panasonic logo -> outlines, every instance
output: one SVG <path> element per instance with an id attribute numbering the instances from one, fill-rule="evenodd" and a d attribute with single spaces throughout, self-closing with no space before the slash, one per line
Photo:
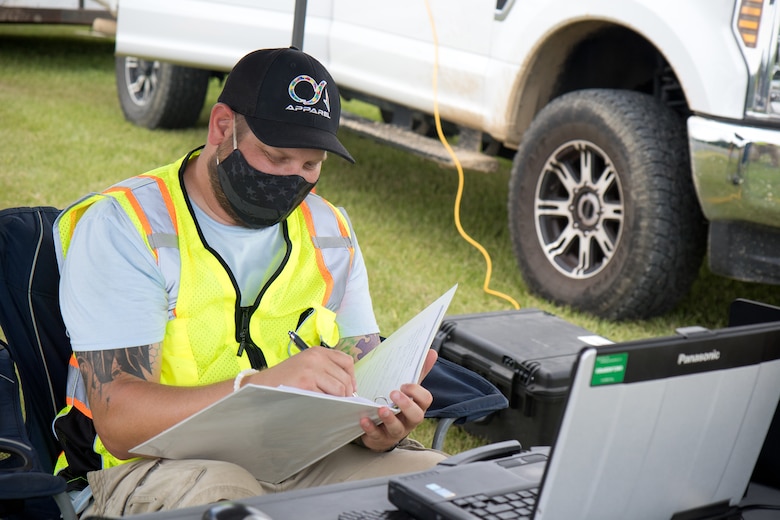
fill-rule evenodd
<path id="1" fill-rule="evenodd" d="M 685 365 L 689 364 L 716 361 L 720 359 L 721 354 L 718 350 L 714 350 L 710 352 L 699 353 L 693 354 L 684 354 L 682 353 L 678 355 L 677 364 L 680 365 Z"/>

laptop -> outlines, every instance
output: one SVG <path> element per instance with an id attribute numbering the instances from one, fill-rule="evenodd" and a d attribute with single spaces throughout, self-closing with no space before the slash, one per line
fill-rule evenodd
<path id="1" fill-rule="evenodd" d="M 557 438 L 547 457 L 544 450 L 525 451 L 504 457 L 391 478 L 387 498 L 400 510 L 420 519 L 469 519 L 483 517 L 474 504 L 501 518 L 502 514 L 538 520 L 605 519 L 667 519 L 730 518 L 744 494 L 780 397 L 780 322 L 729 327 L 712 331 L 696 327 L 681 330 L 679 335 L 582 349 L 573 368 L 573 377 Z"/>

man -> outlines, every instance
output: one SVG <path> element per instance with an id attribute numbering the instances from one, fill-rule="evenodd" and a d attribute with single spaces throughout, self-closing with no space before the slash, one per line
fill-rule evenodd
<path id="1" fill-rule="evenodd" d="M 355 162 L 336 136 L 340 113 L 339 95 L 332 77 L 317 60 L 293 48 L 255 51 L 242 58 L 229 75 L 217 104 L 211 110 L 206 144 L 174 163 L 128 180 L 70 206 L 56 222 L 61 277 L 61 308 L 74 350 L 69 379 L 68 404 L 54 424 L 65 451 L 56 468 L 77 488 L 89 483 L 95 498 L 92 515 L 125 515 L 247 497 L 265 493 L 429 468 L 444 457 L 441 453 L 424 449 L 405 438 L 422 420 L 433 397 L 419 384 L 406 384 L 390 395 L 400 413 L 381 408 L 382 426 L 362 419 L 363 436 L 279 485 L 258 481 L 237 465 L 216 461 L 136 459 L 130 449 L 248 383 L 275 386 L 282 384 L 344 397 L 355 392 L 354 362 L 379 343 L 363 259 L 346 215 L 312 192 L 328 152 Z M 291 329 L 313 348 L 298 351 L 287 336 Z M 437 355 L 430 351 L 423 373 L 432 367 Z"/>

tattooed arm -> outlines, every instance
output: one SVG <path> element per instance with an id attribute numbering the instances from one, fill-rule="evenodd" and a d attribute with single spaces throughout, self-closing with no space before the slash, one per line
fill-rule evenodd
<path id="1" fill-rule="evenodd" d="M 129 450 L 133 447 L 189 416 L 233 390 L 231 380 L 214 385 L 193 388 L 168 386 L 159 384 L 161 368 L 160 353 L 160 343 L 145 346 L 75 353 L 85 385 L 95 427 L 107 449 L 118 458 L 131 458 Z"/>
<path id="2" fill-rule="evenodd" d="M 350 355 L 356 362 L 381 343 L 379 334 L 369 334 L 371 335 L 349 337 L 341 338 L 338 343 L 334 348 Z"/>

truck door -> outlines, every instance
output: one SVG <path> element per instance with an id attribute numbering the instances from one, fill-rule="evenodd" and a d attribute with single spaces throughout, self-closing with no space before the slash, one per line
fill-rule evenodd
<path id="1" fill-rule="evenodd" d="M 396 0 L 392 2 L 357 0 L 333 0 L 333 15 L 330 29 L 328 66 L 336 81 L 351 88 L 425 112 L 432 113 L 432 73 L 438 50 L 438 99 L 442 113 L 479 115 L 491 42 L 491 30 L 496 7 L 495 0 L 426 0 Z M 435 47 L 434 26 L 437 37 Z M 430 17 L 426 4 L 430 6 Z"/>

